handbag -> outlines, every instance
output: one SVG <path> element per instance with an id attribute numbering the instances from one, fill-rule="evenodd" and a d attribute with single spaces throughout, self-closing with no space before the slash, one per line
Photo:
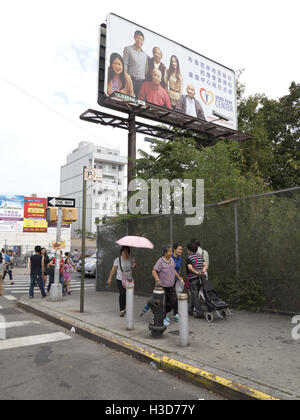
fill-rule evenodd
<path id="1" fill-rule="evenodd" d="M 134 282 L 133 279 L 128 279 L 127 275 L 124 273 L 122 268 L 121 261 L 121 257 L 119 257 L 119 263 L 122 275 L 122 286 L 123 288 L 127 288 L 130 285 L 132 287 L 134 286 Z"/>
<path id="2" fill-rule="evenodd" d="M 190 286 L 189 280 L 191 276 L 194 273 L 189 273 L 189 274 L 186 280 L 185 281 L 185 286 L 188 290 Z M 197 258 L 196 261 L 192 267 L 195 268 L 197 264 L 199 258 L 199 254 L 197 254 Z"/>

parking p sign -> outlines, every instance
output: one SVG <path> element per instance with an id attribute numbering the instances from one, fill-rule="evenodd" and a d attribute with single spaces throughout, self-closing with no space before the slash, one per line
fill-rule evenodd
<path id="1" fill-rule="evenodd" d="M 102 169 L 85 169 L 84 174 L 84 180 L 87 181 L 102 181 L 103 177 L 103 173 Z"/>

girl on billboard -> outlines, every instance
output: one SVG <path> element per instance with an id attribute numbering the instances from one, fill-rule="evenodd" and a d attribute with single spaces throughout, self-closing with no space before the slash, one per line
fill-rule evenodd
<path id="1" fill-rule="evenodd" d="M 123 59 L 121 55 L 117 53 L 113 53 L 110 58 L 110 66 L 108 70 L 108 79 L 107 92 L 109 96 L 115 92 L 119 92 L 129 96 L 135 97 L 133 87 L 132 80 L 129 74 L 125 71 L 124 67 L 124 63 Z"/>
<path id="2" fill-rule="evenodd" d="M 175 109 L 182 94 L 183 78 L 180 72 L 180 67 L 178 58 L 174 55 L 171 56 L 169 69 L 165 72 L 165 81 L 166 87 L 173 109 Z"/>

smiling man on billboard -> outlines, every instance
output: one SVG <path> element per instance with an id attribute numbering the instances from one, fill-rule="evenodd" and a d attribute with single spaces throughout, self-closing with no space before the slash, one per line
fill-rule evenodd
<path id="1" fill-rule="evenodd" d="M 180 99 L 176 108 L 176 111 L 186 114 L 199 119 L 205 120 L 205 116 L 202 108 L 200 104 L 200 102 L 195 99 L 195 89 L 194 85 L 190 84 L 187 87 L 187 95 L 183 95 Z"/>
<path id="2" fill-rule="evenodd" d="M 134 35 L 134 39 L 135 41 L 134 45 L 126 47 L 125 48 L 123 53 L 124 65 L 126 71 L 131 77 L 133 85 L 135 95 L 137 98 L 142 85 L 146 79 L 147 66 L 148 62 L 148 55 L 144 52 L 142 48 L 144 44 L 144 35 L 141 31 L 137 30 Z"/>
<path id="3" fill-rule="evenodd" d="M 172 109 L 170 99 L 165 89 L 161 86 L 162 74 L 160 70 L 154 69 L 152 73 L 152 82 L 144 82 L 141 88 L 139 95 L 139 99 L 145 101 L 161 106 Z"/>

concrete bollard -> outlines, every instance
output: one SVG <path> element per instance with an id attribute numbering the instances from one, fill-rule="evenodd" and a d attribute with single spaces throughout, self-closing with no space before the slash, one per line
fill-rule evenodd
<path id="1" fill-rule="evenodd" d="M 62 286 L 60 283 L 58 284 L 55 283 L 51 285 L 50 293 L 50 297 L 49 300 L 53 302 L 58 302 L 63 300 L 62 295 Z"/>
<path id="2" fill-rule="evenodd" d="M 178 301 L 179 323 L 179 328 L 180 346 L 185 347 L 189 346 L 189 335 L 188 314 L 188 295 L 183 293 L 177 295 Z"/>
<path id="3" fill-rule="evenodd" d="M 127 330 L 133 330 L 134 328 L 134 282 L 128 282 L 126 288 L 126 316 Z"/>

